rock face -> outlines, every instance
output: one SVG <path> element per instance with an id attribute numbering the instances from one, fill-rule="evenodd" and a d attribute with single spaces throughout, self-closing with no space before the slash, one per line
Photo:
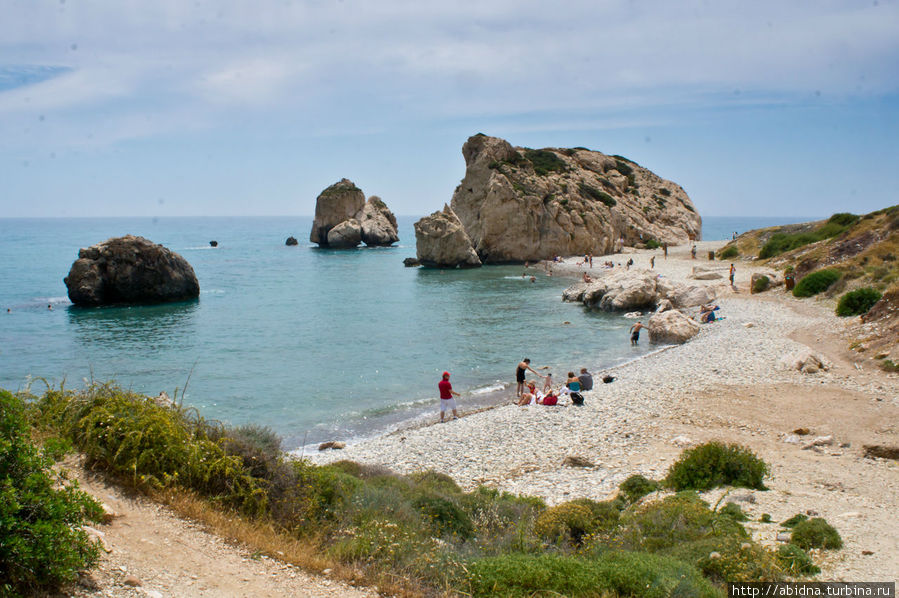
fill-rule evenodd
<path id="1" fill-rule="evenodd" d="M 70 300 L 77 305 L 94 306 L 112 304 L 145 304 L 194 299 L 199 296 L 199 283 L 191 266 L 184 258 L 162 246 L 141 237 L 128 235 L 123 237 L 114 238 L 79 251 L 79 257 L 73 264 L 68 275 L 64 280 Z"/>
<path id="2" fill-rule="evenodd" d="M 396 218 L 380 198 L 373 196 L 366 202 L 364 193 L 351 181 L 344 179 L 322 191 L 317 200 L 310 240 L 322 247 L 347 248 L 357 247 L 361 241 L 370 246 L 388 246 L 398 241 Z"/>
<path id="3" fill-rule="evenodd" d="M 470 240 L 457 216 L 449 206 L 445 205 L 443 211 L 437 211 L 414 224 L 416 239 L 417 257 L 422 265 L 430 267 L 450 268 L 461 267 L 476 267 L 481 266 L 481 262 L 473 248 Z"/>
<path id="4" fill-rule="evenodd" d="M 620 156 L 610 156 L 582 148 L 566 149 L 548 148 L 541 150 L 514 147 L 504 140 L 479 134 L 468 139 L 462 149 L 466 164 L 465 176 L 453 195 L 451 204 L 481 261 L 488 264 L 543 259 L 556 255 L 604 254 L 610 252 L 621 238 L 629 246 L 653 239 L 673 245 L 701 237 L 701 220 L 688 196 L 681 187 Z"/>
<path id="5" fill-rule="evenodd" d="M 628 271 L 618 271 L 604 275 L 590 283 L 577 282 L 563 291 L 563 301 L 582 302 L 587 306 L 600 309 L 604 311 L 627 311 L 654 308 L 665 305 L 667 310 L 671 307 L 681 309 L 711 302 L 717 297 L 715 289 L 708 286 L 674 284 L 664 279 L 660 279 L 650 272 Z"/>
<path id="6" fill-rule="evenodd" d="M 677 310 L 667 310 L 650 317 L 648 324 L 650 342 L 654 344 L 668 344 L 675 343 L 680 344 L 685 342 L 697 334 L 700 329 L 700 325 Z"/>

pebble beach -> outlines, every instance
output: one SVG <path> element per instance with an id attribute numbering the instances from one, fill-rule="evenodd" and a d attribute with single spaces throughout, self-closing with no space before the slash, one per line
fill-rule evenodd
<path id="1" fill-rule="evenodd" d="M 899 414 L 899 379 L 841 362 L 847 342 L 840 336 L 850 323 L 834 316 L 832 303 L 795 300 L 780 288 L 761 295 L 749 295 L 752 262 L 736 262 L 736 290 L 727 283 L 727 263 L 691 258 L 688 246 L 670 248 L 667 260 L 660 250 L 628 250 L 620 255 L 595 257 L 591 277 L 602 271 L 597 264 L 610 259 L 618 264 L 634 258 L 634 269 L 649 268 L 650 257 L 655 256 L 655 271 L 674 282 L 715 286 L 721 321 L 702 325 L 700 333 L 683 345 L 662 347 L 648 355 L 608 371 L 594 372 L 595 389 L 584 392 L 585 405 L 573 406 L 566 398 L 556 407 L 514 405 L 514 385 L 508 388 L 508 403 L 466 416 L 464 397 L 460 404 L 461 418 L 445 423 L 402 429 L 336 450 L 304 455 L 318 464 L 344 459 L 385 466 L 402 474 L 429 469 L 446 473 L 468 490 L 481 484 L 517 494 L 537 495 L 552 505 L 579 497 L 606 499 L 627 476 L 637 473 L 660 480 L 683 448 L 711 439 L 748 444 L 772 466 L 772 492 L 742 492 L 750 510 L 766 509 L 775 522 L 806 509 L 828 514 L 843 534 L 847 547 L 829 560 L 823 571 L 835 579 L 874 579 L 899 577 L 899 539 L 893 514 L 899 510 L 899 470 L 894 462 L 862 458 L 858 442 L 865 425 L 835 417 L 810 424 L 816 434 L 831 434 L 835 439 L 834 449 L 808 451 L 788 442 L 796 410 L 791 397 L 807 394 L 812 402 L 824 389 L 842 403 L 843 395 L 856 401 L 877 422 Z M 785 368 L 780 358 L 805 347 L 820 353 L 829 369 L 810 375 Z M 856 492 L 846 505 L 816 488 L 824 478 L 853 473 L 859 480 L 842 484 L 842 499 L 850 485 Z M 568 257 L 562 264 L 553 264 L 553 275 L 578 279 L 586 268 Z M 722 267 L 723 279 L 700 281 L 688 279 L 694 265 Z M 868 436 L 895 443 L 897 430 L 890 426 L 870 430 Z M 777 528 L 763 525 L 754 531 L 761 542 L 775 544 Z M 880 558 L 860 557 L 864 544 L 880 546 Z M 700 242 L 697 253 L 701 259 L 723 242 Z M 807 423 L 828 411 L 808 405 Z M 864 530 L 889 530 L 875 542 Z M 882 486 L 879 491 L 863 487 L 866 477 Z M 602 384 L 604 374 L 616 377 L 612 383 Z M 571 466 L 569 456 L 589 466 Z M 510 376 L 518 356 L 510 356 Z M 590 330 L 573 330 L 572 334 L 590 334 Z M 801 500 L 803 486 L 812 489 Z M 544 265 L 531 266 L 539 273 Z"/>

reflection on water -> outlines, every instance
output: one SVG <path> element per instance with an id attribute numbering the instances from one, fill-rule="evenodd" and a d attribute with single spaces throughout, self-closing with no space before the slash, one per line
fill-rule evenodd
<path id="1" fill-rule="evenodd" d="M 72 306 L 67 309 L 68 319 L 76 336 L 84 347 L 89 350 L 93 346 L 114 346 L 121 350 L 145 352 L 152 352 L 173 346 L 190 347 L 196 337 L 195 321 L 200 301 L 194 301 L 142 306 L 124 306 L 87 308 Z"/>

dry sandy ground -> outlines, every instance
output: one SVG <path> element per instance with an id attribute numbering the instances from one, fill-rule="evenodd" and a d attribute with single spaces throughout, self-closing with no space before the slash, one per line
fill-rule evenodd
<path id="1" fill-rule="evenodd" d="M 313 576 L 293 566 L 227 543 L 220 538 L 203 530 L 201 526 L 179 518 L 166 508 L 139 496 L 128 495 L 118 488 L 75 467 L 75 471 L 82 488 L 106 504 L 118 515 L 109 524 L 95 526 L 109 552 L 103 552 L 99 568 L 66 594 L 80 598 L 111 597 L 139 598 L 261 597 L 372 598 L 379 594 L 371 590 L 356 588 L 322 575 Z"/>

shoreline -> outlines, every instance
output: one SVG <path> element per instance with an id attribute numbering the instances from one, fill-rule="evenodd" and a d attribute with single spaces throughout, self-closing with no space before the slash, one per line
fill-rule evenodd
<path id="1" fill-rule="evenodd" d="M 658 480 L 685 447 L 713 439 L 742 443 L 757 452 L 771 468 L 770 492 L 737 492 L 753 502 L 742 505 L 755 521 L 762 512 L 770 513 L 775 524 L 751 526 L 758 540 L 767 545 L 776 545 L 777 522 L 807 509 L 819 513 L 838 528 L 846 543 L 845 549 L 824 556 L 822 579 L 875 579 L 886 573 L 899 577 L 899 530 L 892 514 L 899 509 L 899 476 L 894 462 L 863 458 L 861 443 L 899 444 L 899 431 L 885 424 L 871 429 L 853 419 L 876 413 L 876 421 L 899 421 L 899 379 L 854 364 L 841 335 L 851 323 L 835 316 L 828 300 L 795 300 L 781 289 L 750 296 L 748 286 L 751 273 L 759 269 L 750 262 L 737 261 L 737 293 L 719 281 L 687 281 L 718 286 L 722 321 L 703 325 L 699 334 L 687 343 L 659 350 L 614 368 L 615 382 L 597 385 L 585 394 L 585 406 L 519 407 L 508 403 L 466 415 L 458 420 L 398 430 L 348 445 L 345 449 L 303 455 L 317 465 L 344 459 L 385 466 L 402 474 L 431 468 L 449 475 L 466 490 L 483 485 L 514 493 L 541 496 L 551 505 L 579 497 L 605 499 L 629 475 L 638 473 Z M 691 260 L 687 246 L 670 248 L 668 261 L 661 258 L 661 251 L 635 250 L 617 255 L 633 257 L 637 267 L 648 266 L 649 256 L 656 255 L 656 271 L 680 282 L 695 264 L 709 265 L 706 260 Z M 784 369 L 779 363 L 782 356 L 808 346 L 825 357 L 830 369 L 810 375 Z M 834 435 L 834 448 L 812 452 L 784 442 L 794 428 L 810 427 L 814 435 Z M 569 455 L 588 460 L 593 467 L 579 468 L 561 465 Z M 562 265 L 566 276 L 577 277 L 581 272 L 574 263 Z M 881 558 L 865 558 L 861 550 L 872 547 Z M 847 506 L 844 495 L 851 487 L 854 503 Z M 706 499 L 715 502 L 722 494 L 712 491 Z M 850 400 L 857 406 L 839 417 L 845 411 Z M 842 480 L 828 487 L 828 479 Z"/>

